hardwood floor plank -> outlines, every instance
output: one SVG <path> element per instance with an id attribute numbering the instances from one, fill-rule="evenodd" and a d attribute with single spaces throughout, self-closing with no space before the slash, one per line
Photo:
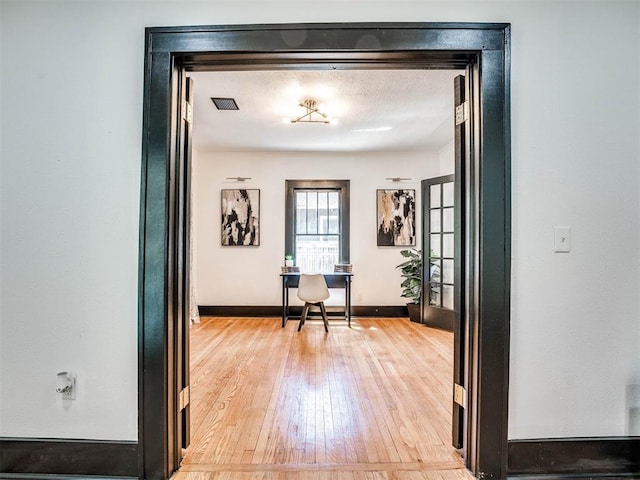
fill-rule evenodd
<path id="1" fill-rule="evenodd" d="M 367 372 L 367 381 L 361 381 L 361 390 L 358 397 L 362 405 L 361 409 L 365 412 L 367 424 L 375 428 L 382 435 L 375 435 L 372 443 L 376 450 L 376 456 L 370 460 L 376 462 L 393 462 L 400 461 L 397 447 L 389 433 L 389 426 L 385 419 L 387 409 L 396 407 L 396 402 L 393 395 L 381 379 L 377 371 L 379 364 L 379 359 L 368 343 L 368 347 L 360 357 L 356 359 L 356 363 L 363 372 Z"/>
<path id="2" fill-rule="evenodd" d="M 315 463 L 325 463 L 329 460 L 327 452 L 331 445 L 331 441 L 328 446 L 327 437 L 332 438 L 334 434 L 333 425 L 333 418 L 331 408 L 328 372 L 329 366 L 328 362 L 327 349 L 323 347 L 315 357 L 315 379 L 317 383 L 316 418 L 316 454 Z"/>
<path id="3" fill-rule="evenodd" d="M 358 387 L 365 379 L 367 375 L 362 375 L 359 379 L 355 378 L 353 368 L 358 356 L 354 354 L 358 348 L 355 343 L 358 337 L 352 336 L 345 338 L 343 334 L 343 329 L 332 329 L 332 344 L 332 352 L 338 362 L 333 362 L 334 388 L 337 402 L 336 404 L 338 415 L 341 421 L 344 438 L 347 462 L 357 463 L 370 461 L 370 447 L 361 439 L 366 438 L 362 419 Z"/>
<path id="4" fill-rule="evenodd" d="M 349 430 L 349 422 L 346 414 L 347 408 L 347 397 L 344 393 L 343 383 L 341 381 L 341 372 L 343 367 L 346 363 L 341 352 L 329 345 L 327 352 L 327 383 L 329 399 L 329 407 L 331 411 L 331 422 L 329 427 L 325 432 L 325 446 L 330 460 L 336 463 L 345 463 L 351 461 L 355 461 L 356 456 L 352 449 L 347 447 L 348 440 L 350 439 Z"/>
<path id="5" fill-rule="evenodd" d="M 282 335 L 281 338 L 288 341 L 283 341 L 275 344 L 278 354 L 266 355 L 271 358 L 270 368 L 266 371 L 263 377 L 261 394 L 266 396 L 261 401 L 267 401 L 267 407 L 266 414 L 262 422 L 252 461 L 252 463 L 266 463 L 268 453 L 272 444 L 273 430 L 276 425 L 276 416 L 278 412 L 278 402 L 281 389 L 285 376 L 289 350 L 292 337 Z M 272 384 L 271 388 L 267 387 Z"/>
<path id="6" fill-rule="evenodd" d="M 414 324 L 405 319 L 354 319 L 350 330 L 343 321 L 330 320 L 330 333 L 325 333 L 320 321 L 311 319 L 299 333 L 295 321 L 282 330 L 277 318 L 205 318 L 191 329 L 191 391 L 192 440 L 180 470 L 175 476 L 176 480 L 264 479 L 471 479 L 456 449 L 450 446 L 453 342 L 451 333 Z"/>

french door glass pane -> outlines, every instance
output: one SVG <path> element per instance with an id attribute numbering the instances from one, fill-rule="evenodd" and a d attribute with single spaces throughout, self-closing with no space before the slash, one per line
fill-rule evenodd
<path id="1" fill-rule="evenodd" d="M 454 255 L 454 234 L 450 233 L 448 234 L 443 234 L 442 244 L 443 242 L 442 251 L 442 257 L 448 257 L 452 258 Z"/>
<path id="2" fill-rule="evenodd" d="M 437 284 L 429 284 L 429 305 L 436 306 L 440 306 L 441 297 L 440 296 L 440 291 L 441 285 L 436 283 Z"/>
<path id="3" fill-rule="evenodd" d="M 440 218 L 441 210 L 439 209 L 434 209 L 436 210 L 431 210 L 430 215 L 430 231 L 434 233 L 442 231 L 441 230 L 441 222 Z"/>
<path id="4" fill-rule="evenodd" d="M 450 207 L 454 206 L 454 182 L 443 183 L 442 186 L 443 199 L 442 201 L 444 207 Z"/>
<path id="5" fill-rule="evenodd" d="M 454 231 L 454 207 L 444 208 L 442 211 L 443 215 L 443 220 L 442 231 L 446 232 L 450 232 Z"/>
<path id="6" fill-rule="evenodd" d="M 442 283 L 454 283 L 454 260 L 442 260 Z"/>
<path id="7" fill-rule="evenodd" d="M 454 306 L 454 287 L 451 285 L 442 285 L 442 307 L 453 310 Z"/>
<path id="8" fill-rule="evenodd" d="M 440 183 L 435 185 L 431 185 L 430 188 L 430 207 L 433 208 L 437 208 L 441 206 L 441 187 Z"/>
<path id="9" fill-rule="evenodd" d="M 434 259 L 430 260 L 430 274 L 429 281 L 432 282 L 440 282 L 442 281 L 441 276 L 441 261 L 439 260 L 432 260 Z"/>
<path id="10" fill-rule="evenodd" d="M 430 237 L 430 256 L 435 257 L 440 257 L 442 256 L 441 245 L 441 235 L 439 234 L 431 234 Z"/>

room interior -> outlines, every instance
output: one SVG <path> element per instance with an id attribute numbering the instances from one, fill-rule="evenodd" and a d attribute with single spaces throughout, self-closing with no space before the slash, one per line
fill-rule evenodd
<path id="1" fill-rule="evenodd" d="M 380 247 L 376 245 L 376 189 L 416 189 L 416 248 L 420 247 L 420 180 L 453 173 L 453 79 L 461 71 L 413 69 L 393 70 L 324 70 L 225 71 L 189 73 L 194 82 L 192 200 L 192 318 L 197 319 L 196 307 L 280 306 L 281 291 L 278 274 L 284 262 L 284 184 L 286 179 L 349 179 L 351 183 L 351 261 L 354 273 L 352 306 L 403 306 L 407 301 L 401 297 L 400 274 L 396 267 L 402 260 L 398 247 Z M 221 189 L 260 189 L 260 246 L 221 246 L 219 218 Z M 291 119 L 305 114 L 304 100 L 313 100 L 330 121 L 292 123 Z M 234 99 L 238 110 L 218 110 L 211 98 Z M 333 291 L 330 304 L 342 304 L 341 291 Z M 220 272 L 225 272 L 221 283 Z"/>
<path id="2" fill-rule="evenodd" d="M 253 306 L 257 309 L 280 304 L 281 292 L 278 274 L 284 262 L 284 188 L 286 179 L 348 179 L 351 183 L 351 261 L 354 271 L 352 306 L 402 306 L 408 301 L 400 296 L 400 272 L 394 267 L 403 260 L 399 252 L 403 247 L 381 247 L 376 245 L 376 189 L 416 189 L 416 249 L 421 246 L 420 180 L 453 173 L 453 78 L 461 73 L 454 70 L 400 70 L 311 70 L 190 72 L 194 85 L 193 127 L 191 300 L 193 321 L 199 322 L 198 306 L 203 313 L 214 307 Z M 258 246 L 226 246 L 220 241 L 220 189 L 245 189 L 260 189 L 260 241 Z M 202 352 L 211 348 L 203 331 L 215 336 L 216 329 L 209 323 L 199 328 L 195 341 L 197 364 L 192 382 L 201 383 Z M 444 419 L 432 420 L 448 437 L 451 422 L 450 405 L 438 413 Z M 188 466 L 208 447 L 196 436 L 197 445 L 190 449 L 185 461 Z M 194 421 L 206 421 L 212 415 L 202 403 L 193 407 Z M 332 289 L 328 306 L 344 304 L 344 289 Z M 451 355 L 450 351 L 442 361 L 445 375 L 437 381 L 449 385 Z M 450 448 L 450 439 L 445 442 L 447 452 Z M 314 114 L 317 121 L 306 121 Z M 310 113 L 309 104 L 318 109 Z M 446 336 L 445 345 L 452 340 Z"/>

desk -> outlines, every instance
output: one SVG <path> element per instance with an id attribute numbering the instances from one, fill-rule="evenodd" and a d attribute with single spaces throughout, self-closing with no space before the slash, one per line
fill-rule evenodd
<path id="1" fill-rule="evenodd" d="M 350 329 L 351 317 L 351 283 L 352 273 L 342 272 L 334 272 L 332 273 L 324 273 L 323 275 L 327 284 L 328 288 L 345 288 L 345 316 Z M 282 327 L 284 328 L 289 317 L 289 288 L 298 288 L 300 273 L 294 272 L 280 274 L 282 281 Z"/>

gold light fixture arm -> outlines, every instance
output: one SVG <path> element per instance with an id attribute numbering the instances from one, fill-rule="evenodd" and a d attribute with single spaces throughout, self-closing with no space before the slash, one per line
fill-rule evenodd
<path id="1" fill-rule="evenodd" d="M 308 99 L 299 104 L 301 107 L 305 108 L 306 112 L 302 115 L 292 120 L 291 119 L 291 123 L 323 123 L 327 124 L 331 122 L 327 114 L 323 112 L 319 111 L 316 100 Z M 316 115 L 320 117 L 320 119 L 314 119 L 313 115 Z"/>

